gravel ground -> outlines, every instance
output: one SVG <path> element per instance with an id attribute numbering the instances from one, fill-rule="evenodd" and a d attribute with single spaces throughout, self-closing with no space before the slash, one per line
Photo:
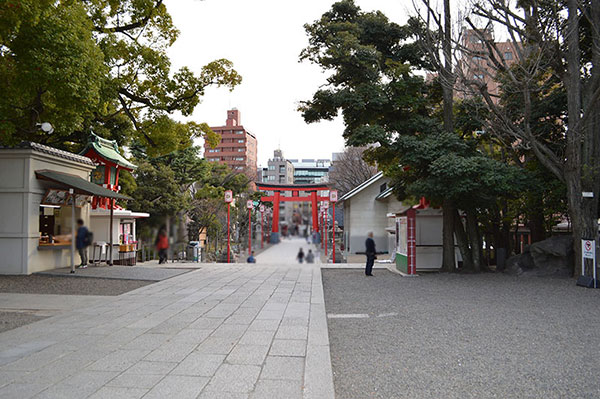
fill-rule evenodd
<path id="1" fill-rule="evenodd" d="M 0 275 L 0 292 L 9 293 L 53 294 L 66 295 L 101 295 L 112 296 L 124 293 L 152 283 L 152 281 L 146 281 L 115 279 L 93 278 L 80 277 L 78 278 L 36 275 L 22 276 L 5 276 Z"/>
<path id="2" fill-rule="evenodd" d="M 34 314 L 30 312 L 8 312 L 0 311 L 0 333 L 20 327 L 24 325 L 29 324 L 48 317 L 49 316 L 42 316 Z"/>
<path id="3" fill-rule="evenodd" d="M 600 398 L 600 291 L 576 287 L 574 280 L 507 276 L 491 274 L 471 275 L 426 274 L 415 278 L 404 278 L 386 271 L 379 271 L 374 278 L 366 278 L 363 271 L 345 270 L 322 270 L 327 314 L 369 314 L 369 319 L 330 318 L 328 322 L 336 398 Z"/>
<path id="4" fill-rule="evenodd" d="M 140 266 L 90 266 L 84 269 L 76 269 L 76 273 L 72 274 L 70 268 L 61 268 L 37 273 L 37 275 L 62 276 L 73 277 L 77 278 L 82 277 L 91 277 L 113 279 L 138 280 L 155 281 L 161 281 L 190 271 L 191 269 L 152 268 Z"/>

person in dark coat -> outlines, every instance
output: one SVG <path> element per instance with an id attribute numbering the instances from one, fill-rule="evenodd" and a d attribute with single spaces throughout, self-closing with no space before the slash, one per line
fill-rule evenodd
<path id="1" fill-rule="evenodd" d="M 369 232 L 365 243 L 366 247 L 366 263 L 365 272 L 366 276 L 373 276 L 372 271 L 373 265 L 376 258 L 376 250 L 375 243 L 373 239 L 373 232 Z"/>
<path id="2" fill-rule="evenodd" d="M 84 225 L 84 221 L 81 219 L 77 219 L 77 225 L 78 227 L 76 233 L 76 248 L 78 251 L 81 259 L 81 263 L 78 268 L 87 268 L 88 261 L 87 250 L 87 246 L 91 245 L 88 241 L 89 239 L 88 237 L 89 233 L 88 229 Z"/>
<path id="3" fill-rule="evenodd" d="M 297 260 L 300 262 L 298 263 L 303 263 L 303 262 L 305 255 L 301 247 L 298 253 L 297 258 Z"/>

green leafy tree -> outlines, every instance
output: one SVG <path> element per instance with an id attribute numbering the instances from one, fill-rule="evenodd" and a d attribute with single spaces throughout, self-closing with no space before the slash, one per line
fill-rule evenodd
<path id="1" fill-rule="evenodd" d="M 242 81 L 229 60 L 221 59 L 209 63 L 196 75 L 186 67 L 173 72 L 167 51 L 179 34 L 162 0 L 95 0 L 83 2 L 65 0 L 61 1 L 8 0 L 0 4 L 0 88 L 4 94 L 0 100 L 0 139 L 3 144 L 13 144 L 23 140 L 32 140 L 75 151 L 85 145 L 90 127 L 104 137 L 118 140 L 120 144 L 139 144 L 151 158 L 190 146 L 194 137 L 211 135 L 210 129 L 204 124 L 174 122 L 171 118 L 173 111 L 189 117 L 209 86 L 224 86 L 231 89 Z M 51 122 L 56 129 L 53 135 L 41 135 L 36 125 L 41 122 Z"/>
<path id="2" fill-rule="evenodd" d="M 448 210 L 454 229 L 444 233 L 457 236 L 466 269 L 479 270 L 481 266 L 481 239 L 478 222 L 481 211 L 500 195 L 510 195 L 518 188 L 523 174 L 517 169 L 492 159 L 479 149 L 477 140 L 460 137 L 454 130 L 450 132 L 442 128 L 446 109 L 442 107 L 439 86 L 426 84 L 420 76 L 415 75 L 413 71 L 424 67 L 431 68 L 420 47 L 409 41 L 414 33 L 410 26 L 402 27 L 390 22 L 381 12 L 363 12 L 350 0 L 345 0 L 337 3 L 316 22 L 306 27 L 309 38 L 309 46 L 300 57 L 312 61 L 331 73 L 324 88 L 317 91 L 311 100 L 302 103 L 300 109 L 307 122 L 333 118 L 341 111 L 345 124 L 344 138 L 349 145 L 377 145 L 367 152 L 369 159 L 374 160 L 394 182 L 396 193 L 401 199 L 413 196 L 425 196 L 440 206 L 447 199 L 460 205 L 466 216 L 466 232 L 457 210 Z"/>

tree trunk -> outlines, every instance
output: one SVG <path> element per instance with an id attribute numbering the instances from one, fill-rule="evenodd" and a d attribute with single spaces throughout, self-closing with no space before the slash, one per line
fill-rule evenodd
<path id="1" fill-rule="evenodd" d="M 467 230 L 470 244 L 473 267 L 473 271 L 477 272 L 481 271 L 482 256 L 481 245 L 481 239 L 479 235 L 479 231 L 477 217 L 475 210 L 470 210 L 466 212 Z"/>
<path id="2" fill-rule="evenodd" d="M 442 205 L 443 211 L 443 258 L 442 271 L 447 272 L 456 272 L 454 242 L 454 220 L 455 208 L 451 200 L 444 200 Z"/>
<path id="3" fill-rule="evenodd" d="M 454 224 L 457 243 L 463 260 L 463 265 L 462 269 L 465 271 L 473 271 L 474 268 L 471 251 L 469 247 L 468 239 L 461 219 L 459 214 L 457 210 L 455 210 L 454 215 L 455 220 Z"/>
<path id="4" fill-rule="evenodd" d="M 528 226 L 530 230 L 531 238 L 532 243 L 541 241 L 547 238 L 546 235 L 544 214 L 543 211 L 543 199 L 537 195 L 533 200 L 533 206 L 529 208 L 528 217 L 529 221 Z"/>

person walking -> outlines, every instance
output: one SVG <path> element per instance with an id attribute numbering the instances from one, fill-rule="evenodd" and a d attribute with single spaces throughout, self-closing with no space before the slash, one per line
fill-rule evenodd
<path id="1" fill-rule="evenodd" d="M 298 253 L 297 258 L 297 259 L 301 265 L 303 263 L 304 257 L 305 255 L 301 247 Z"/>
<path id="2" fill-rule="evenodd" d="M 307 254 L 306 255 L 306 263 L 314 263 L 314 255 L 311 249 L 309 249 Z"/>
<path id="3" fill-rule="evenodd" d="M 81 264 L 77 268 L 87 268 L 88 260 L 87 252 L 87 248 L 91 243 L 91 234 L 88 229 L 84 225 L 84 221 L 81 219 L 77 219 L 77 225 L 78 227 L 76 233 L 76 248 L 78 251 L 81 260 Z"/>
<path id="4" fill-rule="evenodd" d="M 166 228 L 162 227 L 159 231 L 155 243 L 156 248 L 159 254 L 159 264 L 167 263 L 168 257 L 167 250 L 168 252 L 169 244 L 168 237 L 166 232 Z"/>
<path id="5" fill-rule="evenodd" d="M 366 247 L 366 252 L 365 250 L 366 258 L 366 263 L 365 272 L 366 276 L 373 276 L 372 271 L 373 266 L 376 258 L 376 250 L 375 243 L 373 239 L 373 232 L 369 232 L 365 243 Z"/>

